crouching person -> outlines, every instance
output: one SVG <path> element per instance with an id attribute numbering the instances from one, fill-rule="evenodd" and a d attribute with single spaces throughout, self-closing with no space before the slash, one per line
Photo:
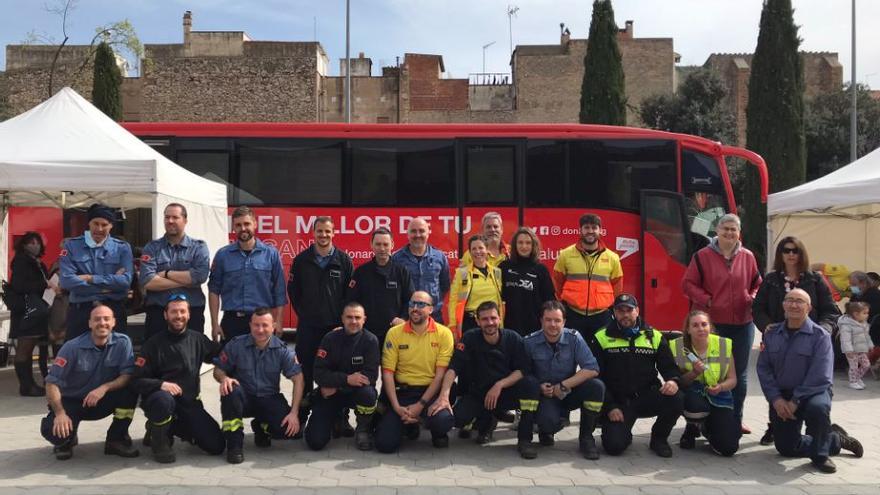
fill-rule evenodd
<path id="1" fill-rule="evenodd" d="M 376 409 L 377 399 L 376 383 L 380 358 L 378 341 L 374 334 L 364 330 L 365 314 L 363 306 L 355 301 L 344 306 L 342 316 L 343 328 L 332 331 L 323 337 L 315 357 L 314 366 L 314 376 L 318 389 L 312 392 L 312 412 L 305 428 L 304 439 L 311 450 L 319 450 L 325 447 L 330 440 L 333 432 L 334 423 L 343 411 L 354 408 L 356 417 L 355 444 L 360 451 L 373 449 L 372 419 Z"/>
<path id="2" fill-rule="evenodd" d="M 130 340 L 125 334 L 117 334 L 112 331 L 116 323 L 112 309 L 105 305 L 98 305 L 91 310 L 89 318 L 90 331 L 66 342 L 56 358 L 47 378 L 46 394 L 50 413 L 41 422 L 41 433 L 54 447 L 53 452 L 58 460 L 71 459 L 77 440 L 77 431 L 80 421 L 94 421 L 113 415 L 113 419 L 107 432 L 104 454 L 126 457 L 136 457 L 140 454 L 132 445 L 128 430 L 132 420 L 137 396 L 127 388 L 134 366 L 134 357 Z"/>
<path id="3" fill-rule="evenodd" d="M 446 372 L 438 399 L 429 410 L 429 416 L 445 409 L 453 411 L 457 428 L 463 428 L 471 424 L 478 433 L 476 443 L 487 444 L 492 438 L 497 421 L 495 414 L 516 409 L 522 411 L 518 429 L 518 450 L 523 458 L 534 459 L 538 454 L 531 442 L 534 417 L 538 404 L 538 383 L 530 374 L 530 363 L 525 351 L 521 337 L 512 330 L 500 328 L 501 320 L 499 308 L 495 302 L 488 301 L 481 303 L 475 312 L 479 328 L 467 331 L 457 345 L 449 368 Z M 450 393 L 456 377 L 467 381 L 464 387 L 467 393 L 459 397 L 454 407 L 450 407 Z"/>

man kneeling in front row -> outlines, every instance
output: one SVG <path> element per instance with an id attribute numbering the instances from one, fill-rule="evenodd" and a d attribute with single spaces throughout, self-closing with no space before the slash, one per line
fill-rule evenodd
<path id="1" fill-rule="evenodd" d="M 100 303 L 91 310 L 89 321 L 90 331 L 66 342 L 59 352 L 46 380 L 46 394 L 49 406 L 49 415 L 42 420 L 41 433 L 54 447 L 54 454 L 58 460 L 71 459 L 77 440 L 77 431 L 80 421 L 92 421 L 102 419 L 112 414 L 113 420 L 108 430 L 105 445 L 105 454 L 126 457 L 138 457 L 139 451 L 133 448 L 128 432 L 134 413 L 137 397 L 127 388 L 134 366 L 134 357 L 130 340 L 126 335 L 114 333 L 115 319 L 112 309 Z"/>

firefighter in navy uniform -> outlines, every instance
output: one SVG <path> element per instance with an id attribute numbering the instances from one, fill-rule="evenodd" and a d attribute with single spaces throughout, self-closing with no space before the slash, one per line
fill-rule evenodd
<path id="1" fill-rule="evenodd" d="M 312 394 L 312 412 L 304 433 L 305 441 L 312 450 L 319 450 L 325 447 L 333 433 L 334 419 L 339 417 L 341 411 L 350 408 L 355 409 L 356 420 L 355 441 L 358 450 L 371 450 L 373 446 L 371 427 L 378 396 L 375 386 L 380 362 L 379 346 L 375 335 L 364 329 L 365 316 L 363 307 L 358 302 L 350 302 L 345 307 L 342 314 L 343 328 L 332 331 L 323 338 L 316 354 L 314 370 L 315 380 L 318 387 Z"/>
<path id="2" fill-rule="evenodd" d="M 143 346 L 141 356 L 136 359 L 132 388 L 142 396 L 141 406 L 148 419 L 144 443 L 152 448 L 154 459 L 161 463 L 175 463 L 176 457 L 171 445 L 174 435 L 192 443 L 211 455 L 220 455 L 224 449 L 224 443 L 218 422 L 205 410 L 200 398 L 200 370 L 203 363 L 210 364 L 219 351 L 219 345 L 202 333 L 188 328 L 189 316 L 189 301 L 184 293 L 170 295 L 163 314 L 167 324 L 166 331 L 154 335 Z"/>
<path id="3" fill-rule="evenodd" d="M 229 341 L 215 362 L 214 377 L 220 384 L 221 407 L 228 462 L 234 464 L 243 463 L 243 417 L 253 417 L 251 424 L 255 445 L 262 448 L 269 447 L 272 439 L 292 439 L 300 430 L 298 413 L 303 394 L 303 381 L 302 370 L 295 354 L 277 337 L 273 335 L 274 323 L 272 310 L 268 308 L 257 308 L 251 317 L 250 334 L 239 336 Z M 293 382 L 292 403 L 288 404 L 279 387 L 279 376 L 282 374 Z"/>

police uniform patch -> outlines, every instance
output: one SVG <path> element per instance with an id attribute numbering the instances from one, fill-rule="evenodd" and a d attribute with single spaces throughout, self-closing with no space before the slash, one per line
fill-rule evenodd
<path id="1" fill-rule="evenodd" d="M 351 364 L 354 365 L 362 365 L 364 362 L 364 357 L 362 356 L 353 356 L 351 359 Z"/>
<path id="2" fill-rule="evenodd" d="M 67 362 L 66 358 L 61 357 L 57 357 L 54 362 L 54 365 L 64 368 L 66 366 Z"/>
<path id="3" fill-rule="evenodd" d="M 465 346 L 462 342 L 458 342 L 460 343 L 456 344 L 456 349 L 461 350 L 459 351 L 463 351 L 465 350 Z"/>
<path id="4" fill-rule="evenodd" d="M 326 358 L 327 354 L 327 351 L 319 348 L 316 353 L 316 356 L 319 358 Z"/>
<path id="5" fill-rule="evenodd" d="M 150 255 L 146 254 L 143 254 L 141 257 L 141 261 L 144 262 L 148 262 L 152 259 Z"/>
<path id="6" fill-rule="evenodd" d="M 135 361 L 135 365 L 139 367 L 143 367 L 146 363 L 146 359 L 143 357 L 137 357 Z"/>

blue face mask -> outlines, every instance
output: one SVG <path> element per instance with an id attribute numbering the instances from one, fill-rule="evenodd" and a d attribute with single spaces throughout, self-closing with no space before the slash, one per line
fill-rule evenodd
<path id="1" fill-rule="evenodd" d="M 92 237 L 90 231 L 89 232 L 88 230 L 84 232 L 84 240 L 88 247 L 92 248 L 96 248 L 100 246 Z"/>
<path id="2" fill-rule="evenodd" d="M 850 286 L 850 290 L 853 295 L 857 295 L 861 294 L 861 290 L 860 287 L 856 286 Z"/>

